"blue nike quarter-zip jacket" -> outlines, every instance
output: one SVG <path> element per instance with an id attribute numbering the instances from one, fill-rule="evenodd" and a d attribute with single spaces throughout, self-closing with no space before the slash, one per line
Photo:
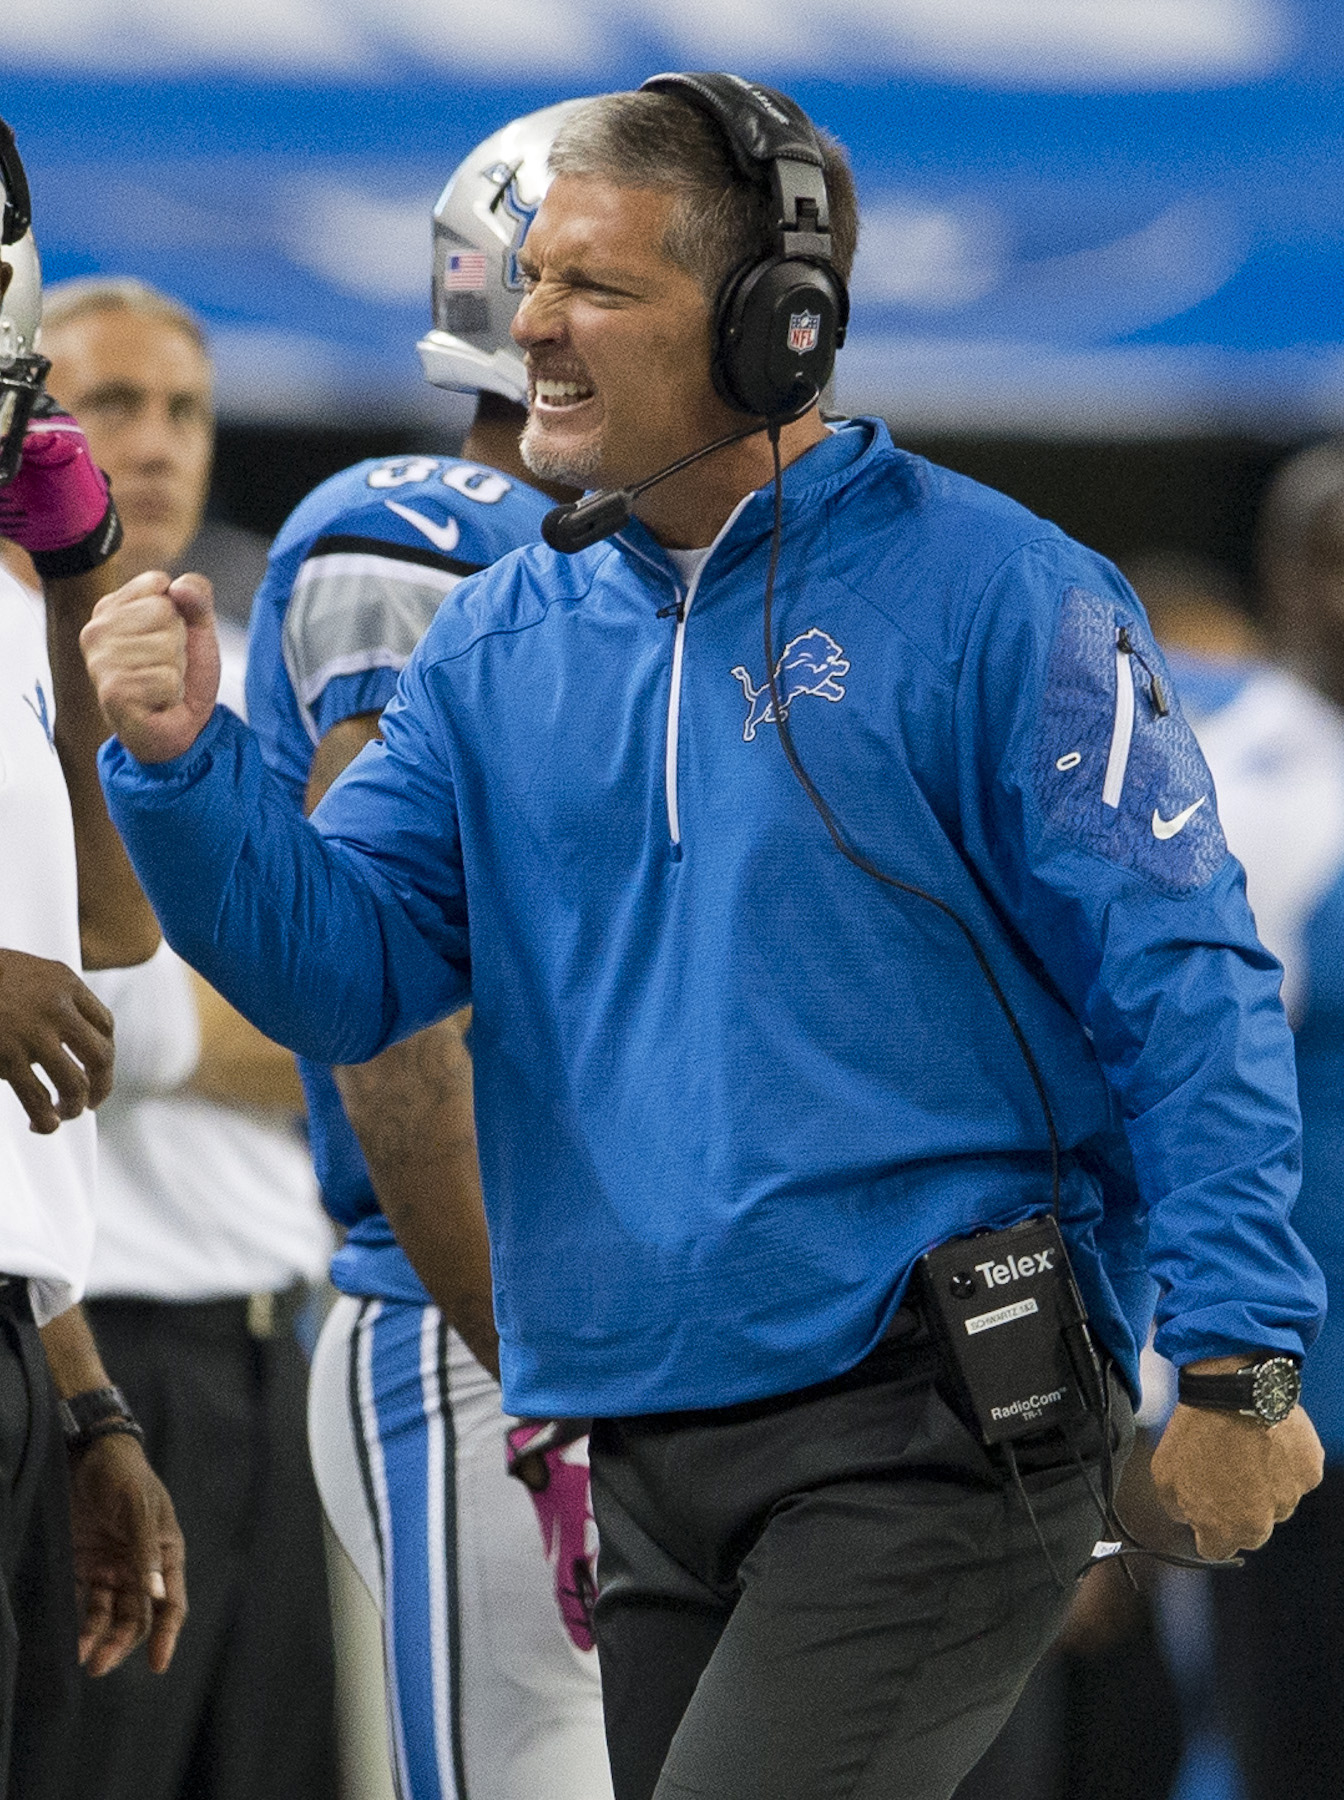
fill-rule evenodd
<path id="1" fill-rule="evenodd" d="M 454 589 L 405 670 L 383 728 L 306 823 L 277 795 L 249 731 L 222 708 L 183 758 L 143 768 L 115 740 L 102 751 L 107 799 L 171 943 L 267 1033 L 322 1062 L 354 1062 L 471 1000 L 481 1166 L 492 1240 L 505 1402 L 516 1413 L 613 1415 L 720 1405 L 801 1387 L 852 1366 L 877 1342 L 922 1251 L 979 1225 L 1010 1223 L 1049 1205 L 1049 1136 L 1021 1054 L 956 922 L 928 902 L 887 889 L 840 856 L 784 757 L 774 720 L 760 623 L 773 508 L 769 487 L 741 502 L 689 589 L 640 524 L 570 560 L 536 545 Z M 1280 967 L 1261 945 L 1218 823 L 1212 784 L 1135 597 L 1111 566 L 1002 496 L 894 448 L 880 422 L 853 421 L 786 470 L 772 656 L 797 753 L 853 845 L 876 865 L 952 906 L 979 940 L 1041 1067 L 1063 1149 L 1063 1228 L 1094 1326 L 1131 1378 L 1156 1297 L 1160 1349 L 1179 1363 L 1249 1345 L 1303 1352 L 1324 1310 L 1321 1277 L 1287 1221 L 1300 1165 L 1292 1044 L 1278 997 Z"/>

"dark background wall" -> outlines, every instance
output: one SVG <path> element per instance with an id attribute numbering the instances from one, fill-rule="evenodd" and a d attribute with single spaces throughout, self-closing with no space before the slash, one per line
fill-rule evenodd
<path id="1" fill-rule="evenodd" d="M 1143 549 L 1181 550 L 1217 558 L 1243 576 L 1249 575 L 1257 501 L 1270 472 L 1295 445 L 1252 438 L 1189 438 L 1105 443 L 995 437 L 902 435 L 898 421 L 892 432 L 907 447 L 1005 491 L 1083 541 L 1120 561 Z M 419 423 L 413 429 L 381 428 L 375 431 L 224 427 L 220 433 L 213 511 L 231 521 L 271 536 L 291 509 L 318 481 L 362 457 L 458 449 L 453 437 L 432 438 Z"/>

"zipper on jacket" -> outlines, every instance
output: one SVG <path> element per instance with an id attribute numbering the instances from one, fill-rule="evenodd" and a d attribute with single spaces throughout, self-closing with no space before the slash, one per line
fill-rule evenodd
<path id="1" fill-rule="evenodd" d="M 1117 632 L 1117 646 L 1133 657 L 1143 670 L 1148 679 L 1149 700 L 1156 717 L 1163 718 L 1169 716 L 1170 711 L 1164 684 L 1158 674 L 1132 642 L 1128 627 L 1122 625 Z"/>
<path id="2" fill-rule="evenodd" d="M 670 682 L 665 744 L 665 790 L 668 827 L 671 844 L 678 852 L 680 848 L 680 828 L 677 762 L 678 755 L 681 691 L 686 621 L 698 587 L 701 575 L 709 559 L 705 557 L 684 595 L 680 595 L 674 613 L 676 621 Z"/>
<path id="3" fill-rule="evenodd" d="M 665 800 L 671 844 L 678 855 L 680 848 L 676 777 L 676 741 L 679 718 L 681 668 L 683 655 L 685 618 L 704 563 L 684 596 L 679 584 L 671 581 L 675 598 L 672 604 L 655 609 L 655 618 L 662 620 L 675 618 L 676 623 L 667 720 L 665 730 L 664 765 Z M 652 569 L 664 580 L 672 580 L 667 571 L 626 538 L 619 536 L 617 540 L 632 555 Z"/>
<path id="4" fill-rule="evenodd" d="M 1132 742 L 1136 705 L 1132 664 L 1137 661 L 1147 678 L 1148 696 L 1154 715 L 1159 718 L 1169 717 L 1170 709 L 1162 679 L 1132 642 L 1128 627 L 1122 625 L 1117 629 L 1115 654 L 1116 668 L 1116 699 L 1112 734 L 1102 793 L 1102 804 L 1113 809 L 1118 808 L 1122 794 Z"/>
<path id="5" fill-rule="evenodd" d="M 676 622 L 670 679 L 664 755 L 664 776 L 666 811 L 670 841 L 675 854 L 680 855 L 681 839 L 678 784 L 678 755 L 682 680 L 687 619 L 702 579 L 715 551 L 734 525 L 753 497 L 751 492 L 741 498 L 719 530 L 684 594 L 676 587 L 677 599 L 674 607 L 658 609 L 657 617 L 674 617 Z M 620 538 L 625 547 L 647 564 L 651 560 L 626 539 Z"/>
<path id="6" fill-rule="evenodd" d="M 1133 652 L 1127 631 L 1122 626 L 1117 634 L 1115 650 L 1116 694 L 1112 733 L 1102 792 L 1102 804 L 1114 810 L 1119 807 L 1131 748 L 1135 715 L 1135 694 L 1131 660 Z"/>

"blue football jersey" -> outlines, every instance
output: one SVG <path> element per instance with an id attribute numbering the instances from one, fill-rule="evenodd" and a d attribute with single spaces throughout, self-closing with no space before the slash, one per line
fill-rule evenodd
<path id="1" fill-rule="evenodd" d="M 552 503 L 544 495 L 489 468 L 455 458 L 418 455 L 365 461 L 326 480 L 295 509 L 275 540 L 252 613 L 247 674 L 247 708 L 266 760 L 302 809 L 312 755 L 323 736 L 344 718 L 381 711 L 396 689 L 401 670 L 437 612 L 464 578 L 539 537 L 541 518 Z M 347 1292 L 423 1301 L 426 1293 L 395 1241 L 377 1202 L 362 1154 L 328 1068 L 301 1059 L 314 1161 L 328 1210 L 349 1232 L 333 1266 L 333 1280 Z"/>

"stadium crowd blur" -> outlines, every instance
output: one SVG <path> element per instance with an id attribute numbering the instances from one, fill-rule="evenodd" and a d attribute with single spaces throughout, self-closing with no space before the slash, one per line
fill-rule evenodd
<path id="1" fill-rule="evenodd" d="M 1111 491 L 1108 513 L 1125 521 L 1107 551 L 1116 556 L 1147 608 L 1180 697 L 1216 777 L 1220 811 L 1265 940 L 1285 965 L 1285 997 L 1297 1038 L 1305 1132 L 1303 1193 L 1294 1220 L 1332 1285 L 1344 1268 L 1344 1218 L 1334 1201 L 1344 1153 L 1344 447 L 1330 442 L 1291 449 L 1261 486 L 1252 554 L 1242 541 L 1210 556 L 1204 532 L 1169 527 L 1155 540 L 1140 496 Z M 959 1800 L 1313 1800 L 1340 1791 L 1344 1721 L 1333 1679 L 1344 1663 L 1344 1321 L 1330 1319 L 1304 1370 L 1304 1398 L 1327 1448 L 1326 1481 L 1235 1575 L 1107 1562 L 1087 1576 L 1058 1645 L 1039 1669 L 1001 1739 L 960 1790 Z M 108 466 L 127 531 L 118 580 L 155 565 L 206 571 L 238 639 L 265 562 L 265 537 L 292 500 L 296 454 L 310 482 L 390 446 L 388 432 L 302 437 L 301 428 L 225 435 L 233 489 L 272 483 L 284 502 L 233 518 L 223 483 L 201 519 L 211 460 L 208 370 L 198 409 L 107 381 L 78 393 L 80 338 L 119 313 L 80 314 L 78 284 L 48 312 L 53 393 L 79 416 Z M 261 1041 L 237 1042 L 224 1074 L 210 1073 L 211 1032 L 252 1029 L 211 1015 L 211 997 L 194 986 L 173 992 L 194 1046 L 103 1114 L 129 1189 L 142 1181 L 150 1148 L 187 1133 L 182 1168 L 209 1142 L 212 1178 L 249 1156 L 283 1169 L 290 1200 L 288 1259 L 258 1272 L 255 1259 L 223 1288 L 178 1266 L 166 1271 L 155 1305 L 188 1310 L 208 1342 L 172 1352 L 187 1381 L 233 1325 L 256 1385 L 277 1333 L 292 1361 L 296 1314 L 324 1259 L 324 1229 L 293 1158 L 291 1080 Z M 1142 1443 L 1125 1474 L 1119 1510 L 1139 1537 L 1177 1551 L 1192 1547 L 1154 1503 Z M 138 310 L 137 289 L 125 284 L 130 329 L 165 332 L 187 361 L 206 362 L 190 315 Z M 87 1757 L 89 1795 L 120 1793 L 96 1768 L 117 1733 L 114 1686 L 106 1683 Z M 1143 1422 L 1155 1436 L 1174 1397 L 1174 1371 L 1148 1356 Z M 194 1607 L 206 1609 L 186 1478 L 156 1457 L 181 1513 L 195 1567 Z M 329 1707 L 330 1648 L 304 1644 L 308 1702 Z M 328 1726 L 316 1718 L 307 1770 L 315 1800 L 332 1781 Z M 111 1262 L 92 1311 L 100 1337 L 118 1332 L 118 1275 Z M 1019 497 L 1086 541 L 1089 529 L 1039 488 Z M 318 1540 L 305 1479 L 291 1473 L 290 1497 L 303 1488 L 305 1558 Z M 286 1427 L 302 1445 L 301 1404 L 286 1402 Z M 156 1407 L 122 1379 L 148 1424 Z M 126 1367 L 144 1320 L 127 1320 Z M 422 423 L 394 442 L 430 446 Z M 131 1749 L 125 1791 L 134 1791 L 141 1752 Z M 938 458 L 959 467 L 958 446 L 940 442 Z M 268 1118 L 255 1111 L 258 1084 L 268 1087 Z M 966 439 L 966 469 L 977 475 L 975 440 Z M 911 443 L 898 415 L 889 420 L 897 442 Z M 1012 494 L 1015 484 L 1000 464 L 993 479 Z M 106 995 L 125 1034 L 115 983 Z M 136 1080 L 124 1047 L 119 1081 Z M 216 1742 L 199 1739 L 196 1754 L 215 1757 Z M 158 1110 L 147 1123 L 132 1112 L 151 1102 Z M 260 1554 L 240 1541 L 230 1555 Z"/>

